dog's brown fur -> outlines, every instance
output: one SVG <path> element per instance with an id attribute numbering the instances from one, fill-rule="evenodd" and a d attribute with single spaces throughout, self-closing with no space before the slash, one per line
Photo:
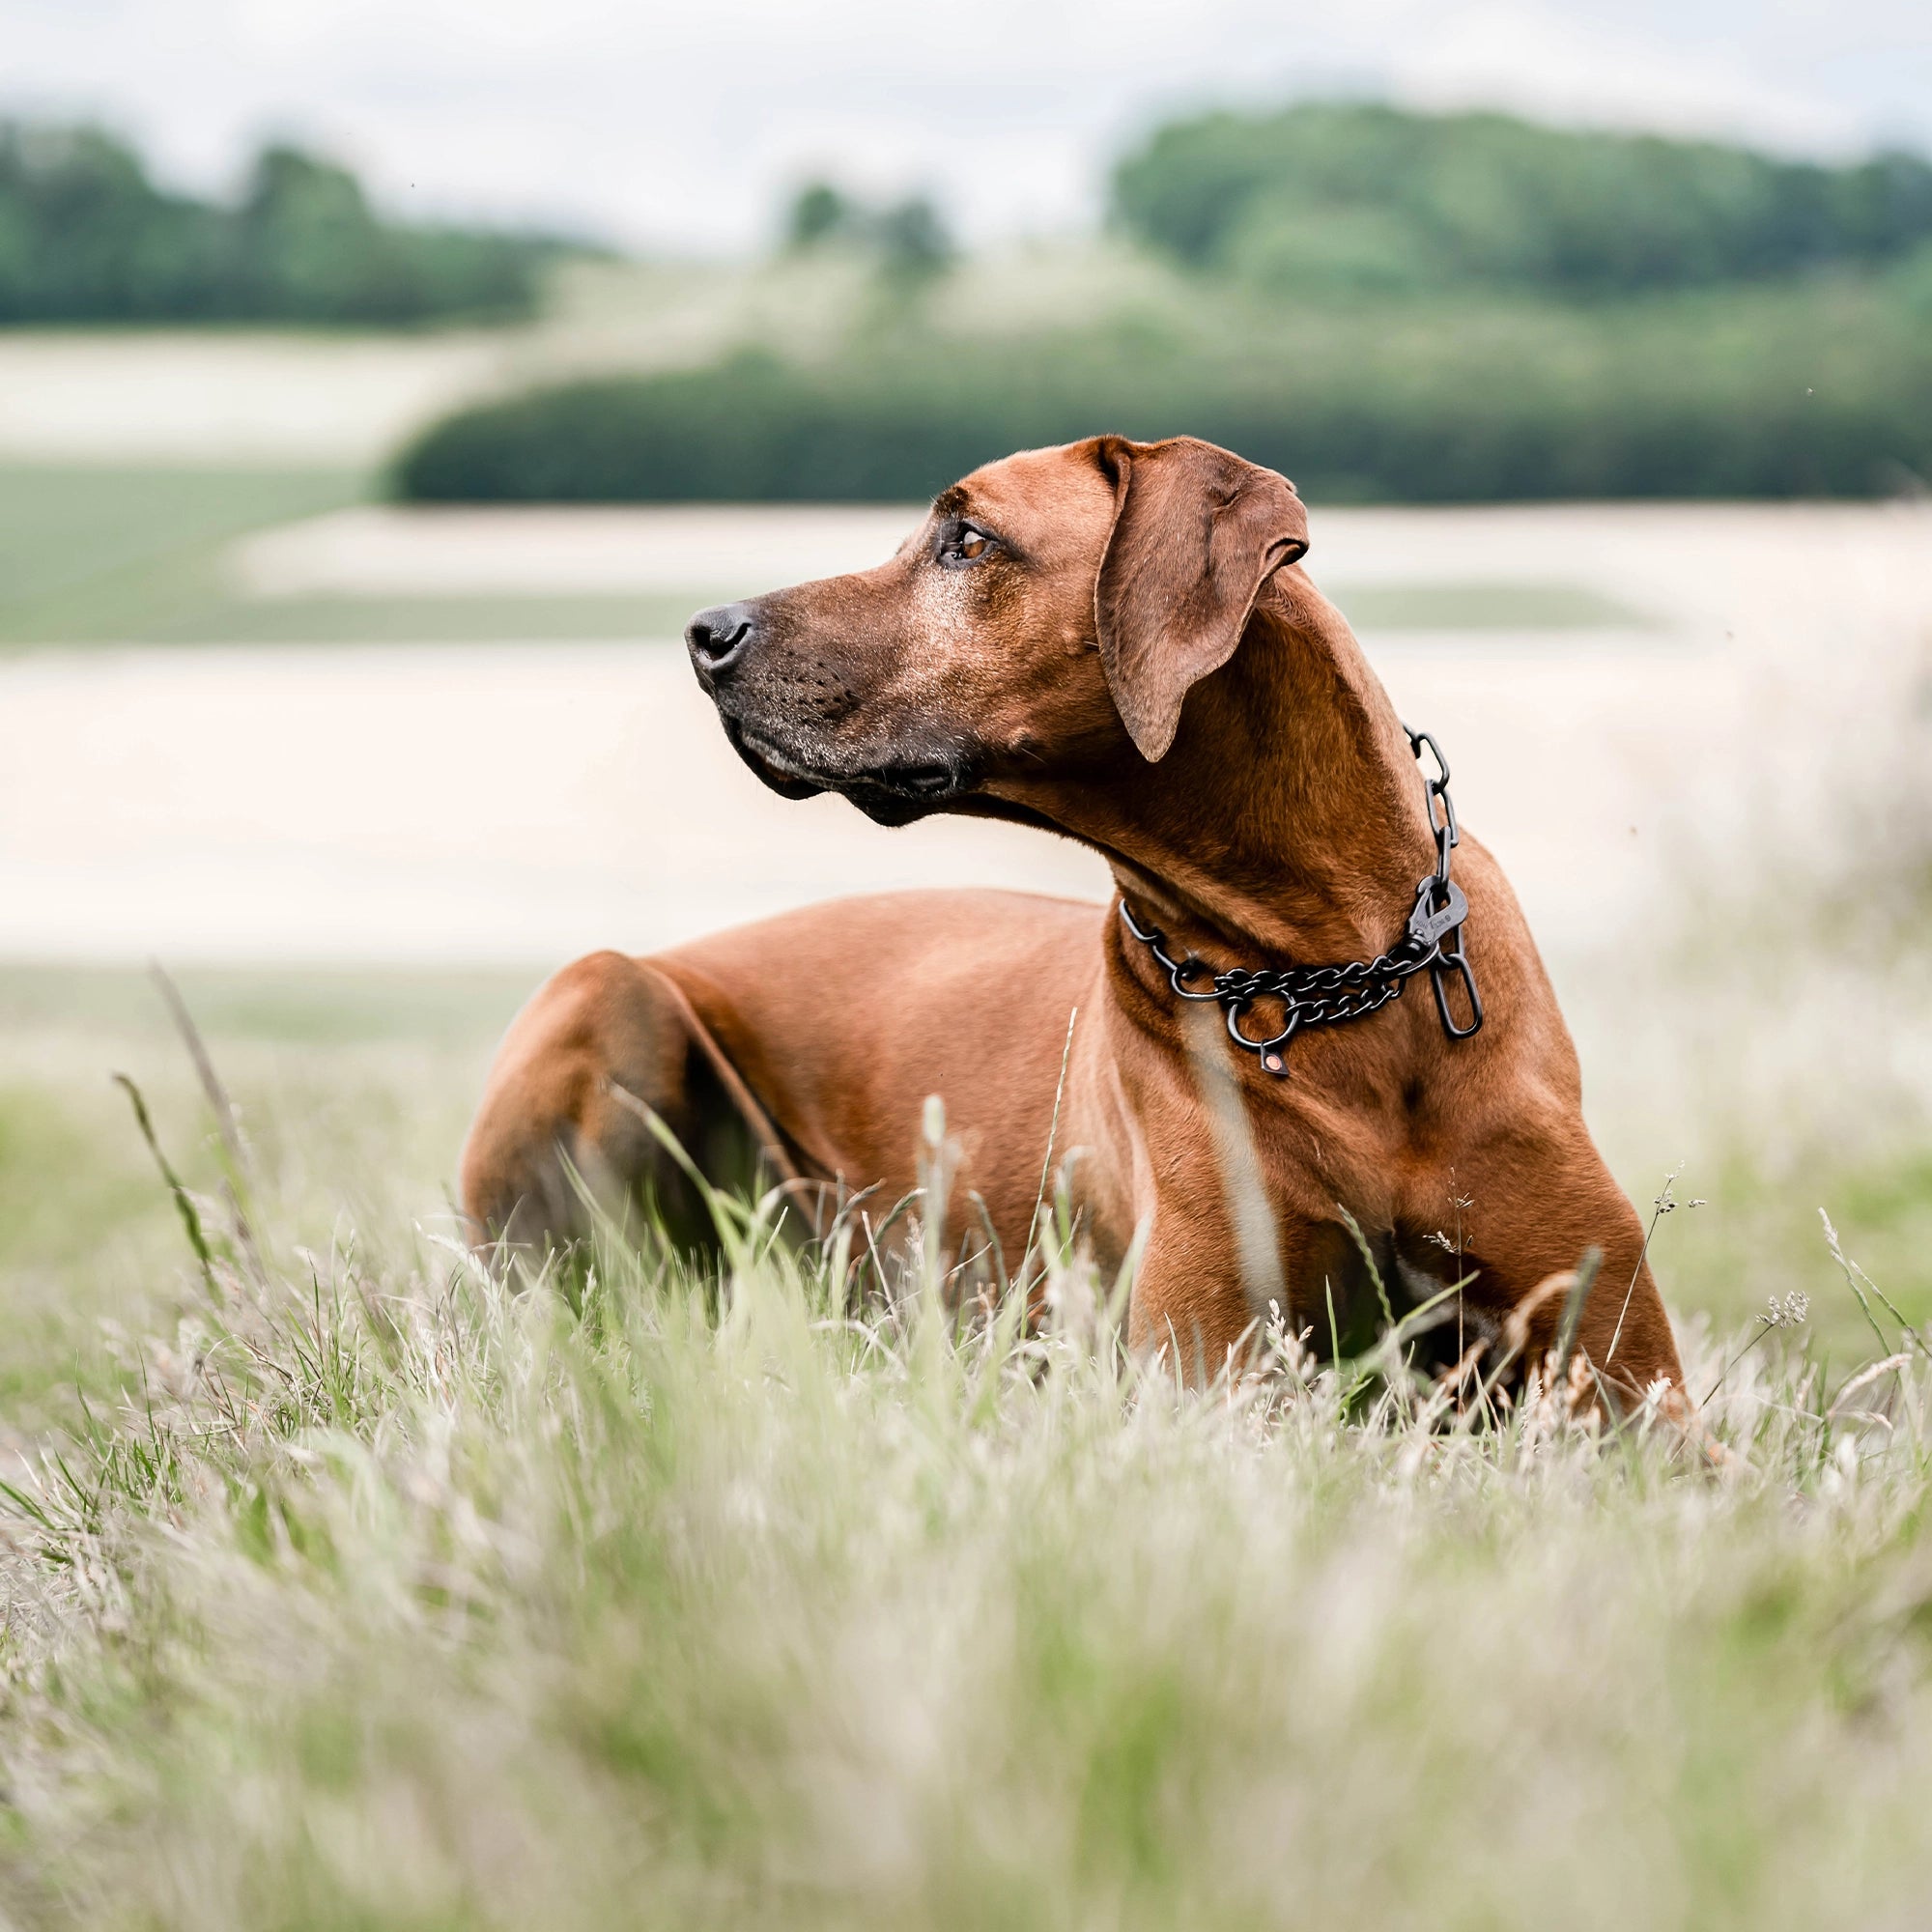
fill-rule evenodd
<path id="1" fill-rule="evenodd" d="M 923 1100 L 939 1093 L 962 1146 L 955 1200 L 979 1197 L 1008 1257 L 1026 1248 L 1071 1013 L 1077 1009 L 1058 1129 L 1097 1259 L 1115 1264 L 1145 1229 L 1128 1329 L 1137 1347 L 1170 1345 L 1187 1372 L 1218 1368 L 1284 1287 L 1292 1319 L 1327 1342 L 1330 1300 L 1358 1327 L 1364 1273 L 1343 1209 L 1360 1226 L 1389 1289 L 1413 1300 L 1465 1274 L 1461 1321 L 1487 1333 L 1592 1245 L 1605 1260 L 1579 1340 L 1601 1371 L 1629 1391 L 1682 1373 L 1634 1215 L 1586 1133 L 1573 1046 L 1518 903 L 1490 853 L 1466 834 L 1455 858 L 1488 1024 L 1472 1040 L 1448 1040 L 1424 986 L 1370 1018 L 1296 1037 L 1285 1079 L 1199 1032 L 1155 967 L 1111 908 L 989 891 L 891 895 L 828 903 L 639 959 L 603 952 L 567 967 L 536 995 L 504 1042 L 463 1158 L 463 1201 L 481 1232 L 534 1242 L 579 1227 L 569 1169 L 624 1189 L 663 1172 L 632 1095 L 648 1102 L 715 1172 L 755 1147 L 779 1172 L 896 1194 L 913 1186 Z M 1415 762 L 1387 697 L 1342 618 L 1301 571 L 1305 512 L 1286 480 L 1192 439 L 1146 445 L 1106 437 L 995 463 L 942 495 L 923 528 L 878 569 L 806 584 L 694 620 L 694 658 L 746 763 L 787 796 L 836 788 L 889 824 L 939 810 L 1008 816 L 1097 847 L 1139 914 L 1214 966 L 1372 958 L 1395 941 L 1434 854 Z M 1243 1122 L 1280 1260 L 1243 1244 L 1229 1164 L 1244 1166 Z M 1559 1312 L 1546 1295 L 1531 1345 L 1546 1343 Z M 962 522 L 992 539 L 976 556 Z"/>

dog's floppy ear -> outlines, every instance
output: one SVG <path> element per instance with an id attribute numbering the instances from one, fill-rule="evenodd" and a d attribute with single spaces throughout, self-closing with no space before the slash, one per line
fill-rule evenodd
<path id="1" fill-rule="evenodd" d="M 1113 436 L 1096 439 L 1096 459 L 1115 483 L 1115 521 L 1095 583 L 1094 611 L 1101 664 L 1116 707 L 1135 744 L 1150 763 L 1163 757 L 1174 740 L 1187 690 L 1232 657 L 1263 583 L 1274 570 L 1300 557 L 1309 546 L 1305 509 L 1289 480 L 1208 443 L 1187 437 L 1145 445 Z"/>

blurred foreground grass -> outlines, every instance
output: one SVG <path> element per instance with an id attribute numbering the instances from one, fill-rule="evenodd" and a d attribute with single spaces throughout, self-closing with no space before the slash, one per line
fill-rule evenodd
<path id="1" fill-rule="evenodd" d="M 1889 1313 L 1874 1337 L 1816 1227 L 1820 1204 L 1912 1321 L 1932 1316 L 1924 1145 L 1896 1140 L 1691 1166 L 1655 1249 L 1715 1428 L 1739 1455 L 1722 1479 L 1654 1430 L 1603 1441 L 1549 1404 L 1474 1435 L 1282 1350 L 1274 1381 L 1201 1401 L 1125 1377 L 1104 1329 L 1104 1287 L 1058 1261 L 1050 1332 L 950 1334 L 920 1301 L 852 1303 L 839 1262 L 744 1243 L 723 1293 L 658 1260 L 607 1252 L 586 1294 L 504 1293 L 449 1245 L 444 1184 L 488 1052 L 529 980 L 503 974 L 198 972 L 180 980 L 240 1112 L 256 1263 L 233 1236 L 213 1119 L 154 985 L 139 973 L 0 971 L 0 1410 L 13 1500 L 0 1514 L 7 1616 L 0 1647 L 0 1906 L 18 1924 L 237 1926 L 683 1924 L 1526 1924 L 1714 1925 L 1911 1924 L 1932 1878 L 1920 1796 L 1932 1765 L 1932 1566 L 1925 1544 L 1928 1376 Z M 109 1069 L 136 1078 L 216 1247 L 204 1281 Z M 1655 1144 L 1626 1121 L 1612 1137 L 1641 1201 Z M 1751 1318 L 1793 1288 L 1813 1302 L 1802 1336 Z"/>
<path id="2" fill-rule="evenodd" d="M 1195 1399 L 1124 1369 L 1097 1282 L 1048 1241 L 1049 1327 L 1025 1342 L 1013 1315 L 956 1334 L 921 1280 L 856 1299 L 844 1251 L 796 1258 L 737 1216 L 723 1284 L 609 1243 L 580 1293 L 505 1292 L 440 1237 L 432 1213 L 485 1041 L 516 988 L 187 980 L 251 1139 L 253 1260 L 218 1198 L 200 1103 L 129 979 L 9 980 L 5 1050 L 16 1122 L 49 1285 L 119 1243 L 124 1274 L 56 1319 L 120 1314 L 98 1357 L 91 1422 L 71 1411 L 52 1454 L 16 1458 L 1 1552 L 8 1601 L 0 1697 L 0 1902 L 14 1922 L 50 1926 L 903 1925 L 1781 1925 L 1914 1923 L 1932 1880 L 1921 1796 L 1932 1768 L 1932 1605 L 1925 1358 L 1889 1323 L 1892 1364 L 1858 1381 L 1756 1322 L 1691 1334 L 1690 1374 L 1735 1460 L 1722 1477 L 1642 1417 L 1609 1439 L 1550 1400 L 1471 1431 L 1380 1360 L 1320 1371 L 1278 1333 L 1270 1379 Z M 128 1125 L 75 1096 L 103 1042 L 143 1076 L 163 1140 L 191 1172 L 215 1254 L 201 1279 Z"/>
<path id="3" fill-rule="evenodd" d="M 13 1442 L 53 1420 L 72 1421 L 75 1385 L 99 1399 L 119 1385 L 110 1344 L 117 1329 L 166 1318 L 183 1258 L 181 1228 L 111 1073 L 124 1070 L 138 1082 L 189 1185 L 213 1187 L 218 1176 L 201 1092 L 154 983 L 139 971 L 0 967 L 0 1441 Z M 496 1039 L 532 982 L 528 975 L 281 972 L 185 971 L 179 981 L 241 1106 L 245 1130 L 279 1176 L 291 1235 L 327 1244 L 341 1216 L 395 1222 L 438 1212 L 473 1094 Z"/>

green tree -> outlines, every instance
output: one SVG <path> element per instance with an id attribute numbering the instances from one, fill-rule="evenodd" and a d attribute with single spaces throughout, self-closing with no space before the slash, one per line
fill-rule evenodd
<path id="1" fill-rule="evenodd" d="M 270 147 L 256 161 L 240 206 L 228 207 L 166 193 L 153 185 L 134 152 L 99 130 L 0 124 L 0 324 L 41 322 L 242 320 L 380 325 L 419 322 L 449 315 L 526 315 L 537 302 L 542 269 L 562 247 L 550 240 L 384 222 L 372 209 L 355 176 L 339 166 L 286 146 Z"/>
<path id="2" fill-rule="evenodd" d="M 922 279 L 943 271 L 952 262 L 954 247 L 937 207 L 928 199 L 918 195 L 883 210 L 873 221 L 873 231 L 882 260 L 890 272 L 911 279 Z"/>
<path id="3" fill-rule="evenodd" d="M 857 211 L 849 198 L 832 185 L 821 181 L 809 184 L 794 196 L 785 219 L 785 245 L 796 251 L 810 250 L 852 230 Z"/>
<path id="4" fill-rule="evenodd" d="M 1316 102 L 1260 116 L 1219 112 L 1164 127 L 1116 169 L 1112 212 L 1124 228 L 1186 262 L 1293 294 L 1489 285 L 1595 300 L 1635 291 L 1782 276 L 1826 267 L 1870 268 L 1932 236 L 1932 163 L 1894 154 L 1835 168 L 1709 143 L 1543 128 L 1494 113 L 1421 116 L 1379 105 Z"/>

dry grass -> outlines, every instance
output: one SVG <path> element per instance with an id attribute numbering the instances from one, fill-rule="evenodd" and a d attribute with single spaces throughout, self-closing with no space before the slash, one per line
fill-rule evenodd
<path id="1" fill-rule="evenodd" d="M 1559 1389 L 1484 1418 L 1406 1375 L 1397 1349 L 1325 1367 L 1276 1325 L 1266 1376 L 1195 1396 L 1122 1359 L 1111 1322 L 1119 1298 L 1058 1236 L 1042 1244 L 1053 1319 L 1027 1338 L 1014 1300 L 964 1325 L 946 1313 L 929 1263 L 880 1297 L 849 1240 L 798 1254 L 772 1240 L 769 1217 L 724 1206 L 728 1254 L 715 1277 L 607 1237 L 586 1278 L 506 1287 L 396 1210 L 304 1243 L 314 1179 L 261 1151 L 191 1195 L 210 1259 L 181 1271 L 173 1318 L 123 1348 L 122 1389 L 15 1483 L 7 1539 L 5 1902 L 19 1923 L 98 1925 L 1084 1924 L 1784 1924 L 1913 1922 L 1932 1879 L 1920 1797 L 1932 1761 L 1926 1342 L 1856 1285 L 1879 1330 L 1856 1373 L 1813 1360 L 1788 1305 L 1719 1345 L 1693 1328 L 1690 1373 L 1733 1462 L 1718 1476 L 1647 1413 L 1608 1431 Z"/>

